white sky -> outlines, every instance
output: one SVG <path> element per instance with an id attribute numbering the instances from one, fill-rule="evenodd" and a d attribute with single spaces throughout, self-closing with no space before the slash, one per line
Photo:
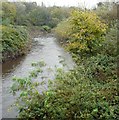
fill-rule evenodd
<path id="1" fill-rule="evenodd" d="M 100 2 L 101 1 L 119 1 L 119 0 L 8 0 L 11 1 L 20 1 L 24 2 L 22 1 L 31 2 L 37 2 L 38 5 L 41 5 L 42 1 L 46 6 L 54 6 L 52 5 L 61 6 L 82 6 L 83 7 L 84 6 L 88 8 L 90 8 L 96 5 L 96 3 Z"/>

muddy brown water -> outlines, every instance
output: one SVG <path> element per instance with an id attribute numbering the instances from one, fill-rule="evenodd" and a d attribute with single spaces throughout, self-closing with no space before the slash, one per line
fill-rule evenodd
<path id="1" fill-rule="evenodd" d="M 56 67 L 59 68 L 64 68 L 65 70 L 69 70 L 73 68 L 74 67 L 74 63 L 69 53 L 66 52 L 61 46 L 58 42 L 56 38 L 52 35 L 45 35 L 43 36 L 39 36 L 35 38 L 33 38 L 33 46 L 30 52 L 26 55 L 13 60 L 7 62 L 2 65 L 2 118 L 13 118 L 17 117 L 18 113 L 17 108 L 10 109 L 10 106 L 15 103 L 14 102 L 16 98 L 16 97 L 12 95 L 9 91 L 10 91 L 10 87 L 12 84 L 12 80 L 13 76 L 22 77 L 24 77 L 28 75 L 31 70 L 32 72 L 33 68 L 31 65 L 32 62 L 36 62 L 43 61 L 46 63 L 46 66 L 44 69 L 43 75 L 47 77 L 49 79 L 54 79 L 54 72 Z M 46 68 L 51 68 L 52 70 L 52 72 L 48 72 Z M 63 60 L 65 64 L 65 66 L 59 61 Z M 39 75 L 39 77 L 36 79 L 39 81 L 41 80 Z M 1 101 L 0 103 L 1 105 Z"/>

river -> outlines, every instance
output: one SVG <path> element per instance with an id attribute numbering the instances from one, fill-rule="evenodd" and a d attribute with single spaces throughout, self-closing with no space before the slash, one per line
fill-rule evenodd
<path id="1" fill-rule="evenodd" d="M 52 35 L 46 34 L 48 35 L 44 35 L 33 38 L 33 43 L 32 47 L 30 51 L 27 55 L 20 57 L 14 60 L 10 61 L 7 62 L 2 65 L 2 118 L 15 118 L 17 115 L 18 114 L 16 108 L 9 110 L 11 105 L 13 104 L 16 98 L 16 97 L 11 94 L 10 93 L 9 91 L 12 84 L 12 80 L 13 76 L 23 77 L 28 75 L 28 74 L 33 68 L 31 65 L 32 62 L 44 61 L 46 63 L 46 67 L 55 70 L 56 67 L 61 68 L 65 68 L 65 70 L 68 70 L 73 68 L 74 67 L 74 63 L 69 53 L 66 52 L 61 46 L 58 42 L 56 38 Z M 44 75 L 51 79 L 53 79 L 54 75 L 54 72 L 50 73 L 49 73 L 46 71 L 44 71 Z M 61 60 L 64 60 L 65 66 L 65 67 L 62 65 Z M 39 81 L 41 80 L 37 78 Z"/>

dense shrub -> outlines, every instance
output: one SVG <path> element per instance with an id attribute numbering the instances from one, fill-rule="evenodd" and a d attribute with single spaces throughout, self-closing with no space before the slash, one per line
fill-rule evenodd
<path id="1" fill-rule="evenodd" d="M 61 21 L 54 30 L 55 33 L 57 38 L 60 40 L 63 40 L 64 42 L 69 39 L 69 37 L 71 30 L 71 25 L 68 19 L 67 20 Z"/>
<path id="2" fill-rule="evenodd" d="M 110 26 L 112 24 L 114 20 L 118 19 L 118 1 L 117 3 L 115 2 L 99 2 L 99 3 L 96 9 L 94 10 L 97 15 L 102 19 L 106 21 L 106 24 L 107 22 Z"/>
<path id="3" fill-rule="evenodd" d="M 71 39 L 70 37 L 71 45 L 70 43 L 69 46 L 69 50 L 73 50 L 72 49 L 78 53 L 76 54 L 78 54 L 82 55 L 86 53 L 86 54 L 89 53 L 89 54 L 96 53 L 98 49 L 101 44 L 101 43 L 104 39 L 104 35 L 106 34 L 106 30 L 107 26 L 103 23 L 101 21 L 97 15 L 95 13 L 86 11 L 87 12 L 78 11 L 74 11 L 74 13 L 72 15 L 71 20 L 70 20 L 73 27 L 72 26 L 72 30 Z M 76 41 L 76 44 L 78 41 L 78 45 L 77 47 L 73 49 L 74 48 L 70 48 L 70 45 L 72 46 L 72 42 L 74 45 Z"/>
<path id="4" fill-rule="evenodd" d="M 117 49 L 118 47 L 117 43 L 118 39 L 117 41 L 118 28 L 117 25 L 118 27 L 118 21 L 117 20 L 115 21 L 114 19 L 113 24 L 109 29 L 105 37 L 105 40 L 102 44 L 101 52 L 105 53 L 109 55 L 114 56 L 118 55 Z"/>
<path id="5" fill-rule="evenodd" d="M 90 58 L 85 61 L 79 66 L 73 70 L 66 73 L 62 70 L 61 69 L 57 69 L 57 73 L 54 82 L 50 81 L 49 82 L 49 86 L 48 90 L 42 93 L 39 92 L 36 86 L 39 84 L 32 82 L 33 75 L 32 77 L 24 78 L 14 78 L 15 82 L 16 81 L 12 88 L 13 92 L 15 92 L 18 90 L 22 90 L 19 98 L 17 102 L 17 105 L 20 111 L 19 113 L 19 117 L 29 119 L 50 119 L 55 120 L 59 119 L 63 120 L 86 119 L 96 120 L 94 119 L 101 120 L 116 120 L 118 117 L 119 112 L 118 109 L 118 92 L 117 85 L 116 64 L 116 59 L 112 57 L 110 57 L 106 55 L 98 55 Z M 35 72 L 34 73 L 36 74 L 42 71 L 37 68 Z M 38 65 L 35 66 L 38 67 Z"/>
<path id="6" fill-rule="evenodd" d="M 16 7 L 13 3 L 9 2 L 2 2 L 2 10 L 1 8 L 0 12 L 2 12 L 2 24 L 11 24 L 9 23 L 14 24 L 15 19 L 16 15 Z"/>
<path id="7" fill-rule="evenodd" d="M 63 22 L 59 24 L 55 30 L 57 35 L 64 39 L 68 39 L 69 44 L 67 45 L 67 49 L 73 53 L 77 55 L 84 56 L 88 54 L 93 54 L 97 53 L 97 52 L 100 48 L 102 41 L 106 40 L 105 39 L 105 37 L 104 37 L 106 33 L 107 25 L 103 23 L 95 13 L 87 11 L 83 12 L 84 11 L 75 11 L 77 10 L 73 11 L 71 16 L 68 20 Z"/>
<path id="8" fill-rule="evenodd" d="M 42 62 L 38 63 L 32 63 L 32 67 L 37 67 L 32 71 L 28 77 L 24 78 L 14 78 L 14 83 L 11 88 L 11 92 L 15 93 L 20 90 L 19 96 L 15 104 L 18 108 L 19 112 L 19 117 L 24 119 L 47 120 L 76 120 L 74 119 L 83 120 L 81 119 L 88 120 L 117 120 L 119 116 L 119 109 L 118 105 L 119 101 L 118 91 L 117 68 L 117 55 L 115 45 L 116 47 L 116 37 L 115 31 L 117 30 L 116 26 L 112 26 L 113 28 L 108 29 L 108 33 L 105 38 L 107 25 L 102 22 L 97 15 L 92 12 L 75 11 L 72 15 L 67 21 L 63 21 L 59 24 L 55 30 L 59 37 L 59 38 L 64 40 L 68 42 L 66 47 L 72 54 L 75 59 L 77 66 L 72 70 L 66 72 L 61 69 L 57 69 L 56 74 L 54 81 L 50 80 L 48 82 L 48 90 L 41 92 L 39 92 L 39 89 L 42 89 L 44 83 L 46 87 L 45 80 L 40 83 L 35 82 L 34 79 L 40 74 L 41 80 L 43 78 L 41 73 L 44 71 L 40 68 L 46 65 Z M 44 26 L 45 30 L 48 27 Z"/>
<path id="9" fill-rule="evenodd" d="M 2 51 L 3 59 L 2 59 L 3 61 L 7 59 L 8 58 L 12 58 L 22 54 L 25 54 L 27 49 L 28 49 L 28 35 L 26 30 L 25 27 L 15 26 L 17 27 L 9 26 L 2 26 L 1 24 L 0 28 L 2 31 Z"/>

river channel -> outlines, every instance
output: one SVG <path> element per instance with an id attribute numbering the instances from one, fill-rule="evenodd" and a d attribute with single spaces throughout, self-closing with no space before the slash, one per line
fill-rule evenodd
<path id="1" fill-rule="evenodd" d="M 61 46 L 58 42 L 56 38 L 52 35 L 47 34 L 47 35 L 38 36 L 34 38 L 33 39 L 33 44 L 31 49 L 27 55 L 20 57 L 14 60 L 9 61 L 5 63 L 3 63 L 2 68 L 2 118 L 14 118 L 16 117 L 18 113 L 16 109 L 17 108 L 10 109 L 10 107 L 14 102 L 16 98 L 16 97 L 12 95 L 9 91 L 10 91 L 10 87 L 12 84 L 12 80 L 13 76 L 22 77 L 24 77 L 28 75 L 31 70 L 33 70 L 33 68 L 31 65 L 32 62 L 36 62 L 43 61 L 46 63 L 46 67 L 55 70 L 56 66 L 58 68 L 63 68 L 67 70 L 69 70 L 73 68 L 74 67 L 74 63 L 69 53 L 66 52 Z M 44 73 L 43 74 L 48 78 L 53 79 L 54 77 L 54 71 L 49 73 L 44 69 Z M 64 67 L 62 63 L 61 64 L 62 59 L 64 61 L 65 65 Z M 39 81 L 41 80 L 37 78 Z"/>

